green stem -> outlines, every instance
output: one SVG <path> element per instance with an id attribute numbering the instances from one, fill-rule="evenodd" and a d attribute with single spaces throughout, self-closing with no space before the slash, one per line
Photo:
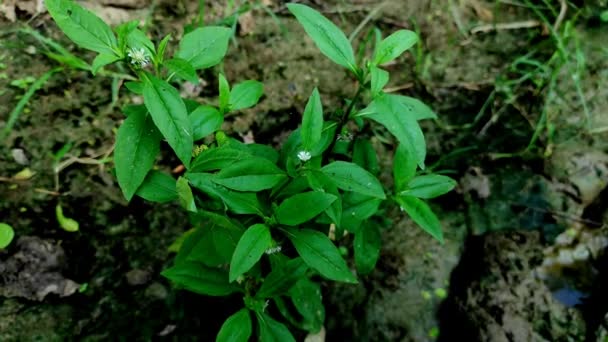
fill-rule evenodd
<path id="1" fill-rule="evenodd" d="M 358 88 L 355 94 L 341 118 L 338 123 L 335 136 L 327 150 L 328 152 L 325 157 L 329 157 L 334 148 L 338 138 L 341 132 L 345 125 L 348 121 L 351 114 L 363 91 L 365 89 L 361 82 L 359 82 Z"/>

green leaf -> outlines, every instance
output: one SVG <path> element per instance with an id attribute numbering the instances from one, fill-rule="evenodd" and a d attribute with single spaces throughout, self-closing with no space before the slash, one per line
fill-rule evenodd
<path id="1" fill-rule="evenodd" d="M 352 191 L 382 199 L 386 198 L 382 186 L 376 177 L 364 169 L 357 165 L 352 163 L 341 161 L 337 161 L 329 164 L 322 168 L 322 172 L 326 174 L 336 185 L 339 188 L 348 191 Z"/>
<path id="2" fill-rule="evenodd" d="M 116 54 L 98 54 L 95 59 L 94 59 L 91 67 L 91 71 L 94 76 L 99 70 L 105 66 L 113 63 L 121 59 L 120 57 L 115 55 Z"/>
<path id="3" fill-rule="evenodd" d="M 283 294 L 289 290 L 295 283 L 306 275 L 308 268 L 301 258 L 296 258 L 289 261 L 283 265 L 275 269 L 275 268 L 266 276 L 262 285 L 256 294 L 256 298 L 264 299 L 278 296 Z"/>
<path id="4" fill-rule="evenodd" d="M 0 249 L 4 249 L 5 248 L 10 244 L 14 237 L 14 232 L 13 228 L 9 225 L 5 223 L 0 223 Z"/>
<path id="5" fill-rule="evenodd" d="M 344 218 L 351 217 L 357 220 L 361 221 L 365 220 L 370 217 L 377 213 L 379 207 L 383 200 L 375 197 L 371 197 L 357 193 L 351 192 L 346 192 L 343 196 L 344 209 L 343 216 Z"/>
<path id="6" fill-rule="evenodd" d="M 185 104 L 182 100 L 177 90 L 164 80 L 159 79 L 152 75 L 146 73 L 143 92 L 144 102 L 156 126 L 162 134 L 184 165 L 189 169 L 193 143 L 192 130 Z"/>
<path id="7" fill-rule="evenodd" d="M 369 118 L 383 125 L 407 148 L 415 151 L 416 161 L 419 166 L 424 170 L 424 162 L 426 155 L 426 145 L 422 131 L 416 119 L 395 95 L 387 94 L 383 94 L 376 97 L 369 106 L 354 116 L 357 117 Z"/>
<path id="8" fill-rule="evenodd" d="M 289 10 L 297 19 L 304 28 L 306 32 L 312 39 L 321 52 L 334 62 L 349 69 L 357 74 L 357 67 L 352 47 L 349 41 L 343 32 L 334 24 L 317 11 L 305 5 L 291 3 L 286 5 Z"/>
<path id="9" fill-rule="evenodd" d="M 141 186 L 137 190 L 136 194 L 146 200 L 153 202 L 164 203 L 176 200 L 178 197 L 176 189 L 176 180 L 169 175 L 152 169 L 147 175 Z"/>
<path id="10" fill-rule="evenodd" d="M 152 41 L 147 36 L 144 32 L 136 28 L 134 28 L 128 33 L 126 37 L 127 45 L 130 49 L 143 49 L 146 51 L 148 58 L 156 55 L 155 47 Z"/>
<path id="11" fill-rule="evenodd" d="M 219 107 L 221 112 L 224 113 L 229 112 L 230 108 L 229 109 L 230 101 L 230 86 L 227 80 L 224 75 L 220 73 L 218 77 L 219 89 Z"/>
<path id="12" fill-rule="evenodd" d="M 246 272 L 258 262 L 264 253 L 271 245 L 272 240 L 269 228 L 263 224 L 255 224 L 247 229 L 239 241 L 234 252 L 230 264 L 229 281 L 231 282 L 235 281 L 238 277 Z"/>
<path id="13" fill-rule="evenodd" d="M 358 165 L 365 169 L 374 175 L 378 174 L 380 170 L 377 158 L 377 154 L 370 141 L 367 139 L 358 138 L 355 141 L 353 149 L 353 162 Z"/>
<path id="14" fill-rule="evenodd" d="M 408 146 L 400 143 L 395 152 L 393 160 L 393 171 L 394 183 L 396 192 L 403 190 L 408 182 L 415 176 L 417 167 L 417 163 L 415 154 L 414 150 L 407 147 Z"/>
<path id="15" fill-rule="evenodd" d="M 426 175 L 418 176 L 410 180 L 405 189 L 400 194 L 419 198 L 428 199 L 434 198 L 442 195 L 452 190 L 456 185 L 456 181 L 449 177 L 445 176 L 432 174 L 433 175 Z"/>
<path id="16" fill-rule="evenodd" d="M 377 49 L 373 59 L 373 64 L 378 65 L 382 65 L 395 59 L 408 49 L 418 42 L 418 35 L 414 32 L 407 30 L 398 30 L 381 41 Z"/>
<path id="17" fill-rule="evenodd" d="M 374 269 L 380 254 L 381 243 L 382 243 L 380 231 L 376 225 L 372 223 L 365 223 L 360 226 L 355 235 L 354 244 L 355 263 L 358 271 L 361 274 L 368 274 Z"/>
<path id="18" fill-rule="evenodd" d="M 138 27 L 139 23 L 137 20 L 127 22 L 123 23 L 115 27 L 115 31 L 117 35 L 118 44 L 119 52 L 121 52 L 121 55 L 125 55 L 125 52 L 127 48 L 127 37 L 131 31 L 132 31 Z"/>
<path id="19" fill-rule="evenodd" d="M 68 232 L 75 232 L 79 230 L 79 223 L 75 220 L 71 218 L 65 217 L 63 213 L 63 210 L 60 204 L 56 204 L 56 218 L 59 224 L 62 229 Z"/>
<path id="20" fill-rule="evenodd" d="M 307 151 L 312 151 L 315 146 L 320 142 L 323 128 L 323 110 L 318 89 L 315 87 L 311 95 L 305 108 L 302 120 L 302 126 L 300 132 L 303 148 Z"/>
<path id="21" fill-rule="evenodd" d="M 334 195 L 338 198 L 324 211 L 327 215 L 332 221 L 332 222 L 338 226 L 340 226 L 341 222 L 342 210 L 342 201 L 338 189 L 331 179 L 321 172 L 316 170 L 311 170 L 306 173 L 306 178 L 310 186 L 313 190 L 318 191 L 326 192 L 330 194 Z"/>
<path id="22" fill-rule="evenodd" d="M 232 30 L 224 27 L 210 26 L 206 26 L 194 30 L 184 35 L 179 45 L 176 56 L 187 61 L 196 69 L 208 68 L 217 64 L 223 59 L 227 51 L 229 40 L 232 34 Z"/>
<path id="23" fill-rule="evenodd" d="M 228 318 L 223 324 L 216 338 L 216 342 L 247 342 L 251 336 L 252 330 L 252 324 L 248 308 L 243 308 Z"/>
<path id="24" fill-rule="evenodd" d="M 193 139 L 196 141 L 201 139 L 213 133 L 221 128 L 224 118 L 218 109 L 214 107 L 205 105 L 200 105 L 188 115 L 193 129 Z"/>
<path id="25" fill-rule="evenodd" d="M 433 119 L 437 119 L 437 115 L 433 111 L 433 110 L 421 101 L 415 98 L 410 97 L 401 95 L 391 95 L 398 99 L 401 103 L 416 120 Z"/>
<path id="26" fill-rule="evenodd" d="M 154 164 L 154 161 L 160 150 L 160 143 L 161 137 L 151 118 L 146 111 L 138 110 L 131 113 L 119 128 L 116 139 L 116 143 L 114 153 L 114 161 L 116 169 L 116 175 L 120 187 L 126 199 L 130 201 L 137 190 L 144 181 L 148 172 Z"/>
<path id="27" fill-rule="evenodd" d="M 192 191 L 188 183 L 187 179 L 183 177 L 179 177 L 176 183 L 176 190 L 179 200 L 181 206 L 186 210 L 192 212 L 196 212 L 197 210 Z"/>
<path id="28" fill-rule="evenodd" d="M 258 321 L 260 338 L 260 342 L 295 342 L 294 338 L 287 327 L 281 323 L 273 319 L 269 316 L 261 312 L 256 312 L 256 314 Z"/>
<path id="29" fill-rule="evenodd" d="M 237 162 L 223 169 L 214 177 L 213 181 L 226 187 L 234 190 L 243 191 L 259 191 L 271 188 L 287 178 L 284 172 L 273 163 L 263 158 L 249 158 Z"/>
<path id="30" fill-rule="evenodd" d="M 141 95 L 143 94 L 143 84 L 140 82 L 136 82 L 130 81 L 124 83 L 125 87 L 130 91 L 134 93 L 134 94 Z M 146 107 L 143 105 L 130 105 L 132 106 L 141 106 Z M 130 114 L 126 113 L 124 114 L 127 116 Z M 129 105 L 128 105 L 124 107 L 128 107 Z M 147 110 L 146 108 L 146 112 L 147 114 Z"/>
<path id="31" fill-rule="evenodd" d="M 158 46 L 158 50 L 156 56 L 155 55 L 156 64 L 162 64 L 164 60 L 164 56 L 169 40 L 171 40 L 171 34 L 167 34 L 160 42 Z"/>
<path id="32" fill-rule="evenodd" d="M 196 71 L 189 62 L 183 59 L 177 58 L 166 60 L 163 64 L 170 72 L 185 80 L 195 84 L 199 83 L 199 79 Z"/>
<path id="33" fill-rule="evenodd" d="M 110 27 L 101 19 L 94 14 L 73 2 L 68 0 L 46 0 L 45 4 L 49 12 L 61 30 L 75 43 L 83 48 L 95 51 L 101 54 L 116 55 L 117 49 L 117 41 Z"/>
<path id="34" fill-rule="evenodd" d="M 371 81 L 371 93 L 373 98 L 374 98 L 381 93 L 383 89 L 389 81 L 389 73 L 386 71 L 375 66 L 370 67 Z"/>
<path id="35" fill-rule="evenodd" d="M 325 318 L 325 309 L 323 304 L 320 284 L 314 282 L 307 278 L 304 278 L 297 282 L 289 291 L 289 295 L 296 309 L 303 316 L 303 323 L 299 324 L 304 329 L 313 333 L 316 333 L 320 331 L 323 325 Z"/>
<path id="36" fill-rule="evenodd" d="M 249 80 L 242 82 L 235 85 L 230 92 L 229 99 L 229 106 L 231 111 L 235 111 L 252 107 L 256 105 L 263 94 L 264 87 L 262 83 L 254 80 Z"/>
<path id="37" fill-rule="evenodd" d="M 317 271 L 325 277 L 332 280 L 350 283 L 357 283 L 356 279 L 348 268 L 345 262 L 337 248 L 325 234 L 314 230 L 304 229 L 300 230 L 296 229 L 291 229 L 285 232 L 306 264 Z"/>
<path id="38" fill-rule="evenodd" d="M 421 228 L 443 244 L 444 242 L 440 221 L 430 208 L 427 203 L 417 198 L 409 196 L 397 196 L 396 200 L 403 210 L 409 215 L 412 220 L 418 224 Z"/>
<path id="39" fill-rule="evenodd" d="M 203 151 L 196 157 L 192 163 L 191 172 L 202 172 L 222 169 L 229 166 L 238 161 L 251 157 L 251 154 L 245 151 L 228 146 L 221 146 L 223 147 L 211 148 Z"/>
<path id="40" fill-rule="evenodd" d="M 201 227 L 201 236 L 197 243 L 195 244 L 187 258 L 188 260 L 200 262 L 210 267 L 229 264 L 233 254 L 240 239 L 243 234 L 244 229 L 225 216 L 206 212 L 205 216 L 209 217 Z"/>
<path id="41" fill-rule="evenodd" d="M 189 261 L 185 261 L 172 267 L 165 270 L 160 274 L 178 285 L 188 290 L 199 294 L 213 296 L 225 296 L 242 290 L 236 285 L 229 283 L 227 272 L 219 269 L 206 267 L 199 263 Z"/>
<path id="42" fill-rule="evenodd" d="M 266 159 L 273 163 L 273 164 L 277 164 L 279 158 L 279 154 L 275 149 L 270 146 L 262 144 L 253 143 L 251 144 L 245 144 L 250 153 L 254 156 Z"/>
<path id="43" fill-rule="evenodd" d="M 276 210 L 275 215 L 276 218 L 279 223 L 290 226 L 295 226 L 310 220 L 328 208 L 337 198 L 336 196 L 322 192 L 305 192 L 290 197 L 281 203 Z"/>
<path id="44" fill-rule="evenodd" d="M 237 214 L 255 214 L 264 217 L 262 205 L 258 199 L 256 193 L 250 192 L 240 192 L 228 189 L 212 181 L 214 175 L 205 173 L 188 173 L 187 176 L 193 186 L 201 190 L 211 196 L 219 199 L 232 211 Z"/>

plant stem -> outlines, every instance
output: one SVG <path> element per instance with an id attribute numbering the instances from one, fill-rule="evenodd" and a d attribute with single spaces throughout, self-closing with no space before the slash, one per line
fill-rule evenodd
<path id="1" fill-rule="evenodd" d="M 365 88 L 363 87 L 361 82 L 358 83 L 358 88 L 355 94 L 341 118 L 338 123 L 335 136 L 327 150 L 328 152 L 324 159 L 326 159 L 333 150 L 341 132 L 350 117 L 351 113 L 359 99 L 362 93 Z"/>

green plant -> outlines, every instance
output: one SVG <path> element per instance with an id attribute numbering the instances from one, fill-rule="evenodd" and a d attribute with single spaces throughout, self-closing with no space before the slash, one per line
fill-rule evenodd
<path id="1" fill-rule="evenodd" d="M 117 132 L 114 161 L 118 183 L 128 201 L 136 195 L 153 202 L 178 201 L 190 214 L 193 227 L 170 248 L 178 252 L 173 265 L 162 274 L 178 286 L 207 296 L 243 295 L 245 307 L 227 319 L 218 334 L 217 341 L 247 341 L 253 332 L 252 312 L 258 323 L 256 331 L 262 341 L 290 341 L 295 340 L 287 326 L 271 317 L 266 309 L 270 302 L 291 326 L 313 332 L 320 330 L 325 319 L 319 284 L 314 281 L 319 275 L 330 280 L 352 283 L 358 282 L 337 246 L 346 231 L 354 235 L 354 258 L 358 274 L 366 274 L 372 271 L 379 256 L 381 238 L 374 216 L 387 199 L 397 203 L 421 227 L 439 241 L 444 241 L 439 221 L 424 200 L 449 192 L 455 185 L 454 180 L 441 175 L 417 173 L 425 168 L 426 144 L 417 120 L 436 117 L 427 106 L 414 98 L 382 92 L 390 77 L 380 66 L 395 59 L 417 42 L 418 36 L 411 31 L 400 30 L 377 42 L 372 58 L 357 64 L 350 41 L 333 23 L 311 8 L 300 4 L 288 4 L 289 8 L 324 55 L 351 72 L 358 82 L 356 94 L 346 102 L 346 108 L 325 116 L 319 91 L 314 89 L 304 110 L 301 127 L 292 133 L 279 152 L 266 145 L 243 143 L 226 135 L 221 129 L 224 115 L 256 105 L 263 93 L 263 83 L 250 80 L 231 86 L 225 76 L 218 74 L 219 94 L 216 106 L 204 105 L 182 98 L 171 82 L 198 81 L 197 70 L 213 67 L 222 61 L 232 35 L 231 29 L 218 26 L 199 27 L 185 34 L 171 59 L 165 55 L 170 36 L 163 38 L 157 46 L 133 22 L 120 25 L 113 31 L 100 19 L 68 0 L 46 0 L 47 7 L 58 25 L 77 45 L 97 52 L 92 72 L 117 61 L 127 63 L 139 81 L 126 83 L 127 89 L 144 97 L 144 105 L 129 105 L 124 110 L 126 119 Z M 394 189 L 387 191 L 377 177 L 380 172 L 376 152 L 366 134 L 374 123 L 382 124 L 398 141 L 393 162 Z M 188 172 L 177 179 L 153 169 L 162 138 L 166 140 Z M 372 98 L 366 106 L 363 98 Z"/>

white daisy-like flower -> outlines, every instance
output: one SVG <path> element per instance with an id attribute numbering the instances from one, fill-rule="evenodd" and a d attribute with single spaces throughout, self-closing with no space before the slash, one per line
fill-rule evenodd
<path id="1" fill-rule="evenodd" d="M 280 246 L 275 246 L 277 247 L 273 247 L 266 250 L 265 253 L 268 255 L 275 254 L 281 251 L 282 249 L 282 247 Z"/>
<path id="2" fill-rule="evenodd" d="M 312 157 L 310 152 L 303 150 L 304 151 L 300 151 L 297 153 L 297 157 L 303 162 L 305 162 L 311 159 L 311 157 Z"/>
<path id="3" fill-rule="evenodd" d="M 135 48 L 131 48 L 128 53 L 128 57 L 132 58 L 131 59 L 131 63 L 134 64 L 138 65 L 143 68 L 144 67 L 149 63 L 149 59 L 146 53 L 145 49 L 141 48 L 139 49 Z"/>

